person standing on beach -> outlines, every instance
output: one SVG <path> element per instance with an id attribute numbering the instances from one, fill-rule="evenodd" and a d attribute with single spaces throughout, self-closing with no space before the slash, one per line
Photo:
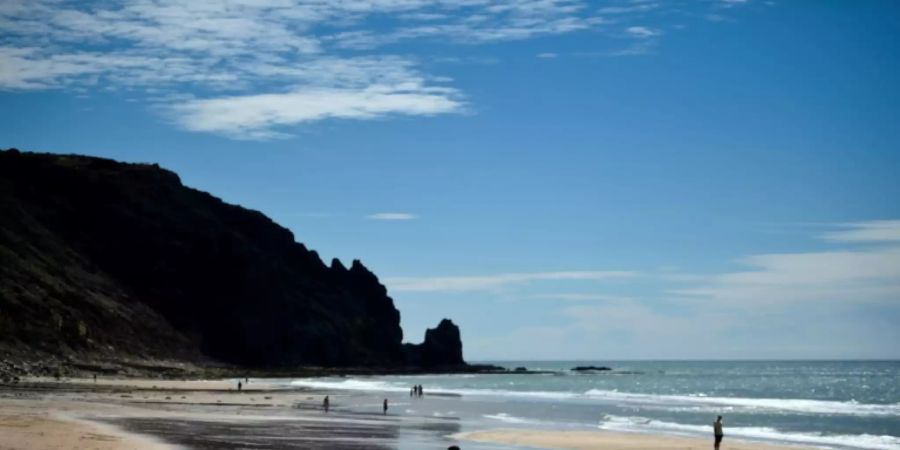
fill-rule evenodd
<path id="1" fill-rule="evenodd" d="M 242 383 L 239 381 L 238 380 L 237 389 L 240 392 L 242 389 Z"/>
<path id="2" fill-rule="evenodd" d="M 720 446 L 722 440 L 724 435 L 723 433 L 723 429 L 722 416 L 718 416 L 716 421 L 713 424 L 715 441 L 714 442 L 714 449 L 719 450 Z"/>
<path id="3" fill-rule="evenodd" d="M 383 402 L 383 414 L 386 415 L 388 408 L 388 399 L 385 398 Z"/>
<path id="4" fill-rule="evenodd" d="M 329 397 L 330 396 L 326 395 L 323 401 L 323 408 L 326 413 L 329 411 L 330 401 L 329 402 Z"/>

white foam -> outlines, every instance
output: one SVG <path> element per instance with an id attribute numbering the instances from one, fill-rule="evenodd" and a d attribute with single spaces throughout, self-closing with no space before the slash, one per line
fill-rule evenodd
<path id="1" fill-rule="evenodd" d="M 752 410 L 783 411 L 812 414 L 871 416 L 900 416 L 900 403 L 888 404 L 863 404 L 853 401 L 842 402 L 837 401 L 798 399 L 752 398 L 730 397 L 714 397 L 683 395 L 662 395 L 626 393 L 614 391 L 591 389 L 584 394 L 590 397 L 620 403 L 670 407 L 675 408 L 707 407 L 718 410 L 725 408 L 733 410 L 739 409 L 744 412 L 752 412 Z"/>
<path id="2" fill-rule="evenodd" d="M 305 379 L 295 380 L 290 383 L 292 386 L 307 387 L 317 389 L 347 390 L 362 391 L 402 392 L 408 393 L 411 386 L 402 385 L 383 381 L 363 379 L 323 378 L 317 378 L 315 379 Z"/>
<path id="3" fill-rule="evenodd" d="M 317 379 L 301 379 L 292 381 L 290 385 L 321 389 L 329 389 L 363 391 L 400 392 L 409 392 L 410 386 L 403 384 L 376 380 L 360 379 L 319 378 Z M 554 399 L 567 399 L 579 397 L 580 394 L 572 392 L 540 391 L 518 391 L 494 389 L 449 389 L 436 387 L 434 388 L 426 387 L 425 393 L 460 395 L 469 396 L 491 396 Z"/>
<path id="4" fill-rule="evenodd" d="M 511 397 L 533 398 L 542 399 L 556 399 L 560 400 L 576 398 L 581 395 L 577 393 L 560 391 L 521 391 L 494 389 L 441 389 L 434 392 L 474 396 L 488 396 Z"/>
<path id="5" fill-rule="evenodd" d="M 505 423 L 518 424 L 532 423 L 533 421 L 527 419 L 514 416 L 504 413 L 499 413 L 497 414 L 493 414 L 483 415 L 483 417 L 488 419 L 497 420 Z"/>
<path id="6" fill-rule="evenodd" d="M 769 441 L 794 444 L 882 450 L 900 450 L 900 438 L 886 435 L 879 436 L 867 434 L 853 435 L 789 432 L 783 431 L 768 427 L 725 427 L 726 438 L 733 437 L 744 439 Z M 612 431 L 662 433 L 693 436 L 709 436 L 712 429 L 711 424 L 707 426 L 682 424 L 655 420 L 643 417 L 625 417 L 608 415 L 604 417 L 604 421 L 600 423 L 599 428 Z"/>
<path id="7" fill-rule="evenodd" d="M 438 387 L 427 387 L 425 393 L 446 394 L 468 396 L 509 397 L 551 400 L 585 400 L 596 401 L 624 406 L 636 406 L 674 411 L 745 412 L 783 412 L 809 414 L 864 416 L 900 417 L 900 403 L 886 404 L 868 404 L 851 401 L 839 401 L 800 399 L 754 398 L 730 397 L 709 397 L 702 394 L 694 395 L 664 395 L 622 392 L 609 390 L 592 389 L 583 393 L 560 391 L 523 391 L 496 389 L 449 389 Z M 318 378 L 291 381 L 291 385 L 322 389 L 392 392 L 409 392 L 410 386 L 401 383 L 370 379 L 348 378 Z"/>

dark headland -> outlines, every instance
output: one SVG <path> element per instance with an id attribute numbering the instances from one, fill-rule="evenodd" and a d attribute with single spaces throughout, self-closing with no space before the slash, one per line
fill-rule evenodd
<path id="1" fill-rule="evenodd" d="M 12 149 L 0 152 L 0 376 L 102 373 L 198 377 L 215 373 L 280 374 L 491 371 L 496 368 L 465 364 L 459 328 L 446 318 L 427 332 L 422 344 L 404 344 L 399 312 L 377 277 L 356 259 L 348 267 L 335 259 L 327 266 L 315 251 L 296 241 L 293 234 L 261 213 L 224 202 L 210 194 L 183 185 L 177 174 L 153 164 L 128 164 L 94 157 L 31 153 Z"/>

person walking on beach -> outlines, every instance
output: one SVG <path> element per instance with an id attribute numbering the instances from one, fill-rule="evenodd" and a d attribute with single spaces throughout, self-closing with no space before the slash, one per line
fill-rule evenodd
<path id="1" fill-rule="evenodd" d="M 721 415 L 717 417 L 717 420 L 713 424 L 715 441 L 714 442 L 714 449 L 719 450 L 720 446 L 722 440 L 724 435 L 723 432 L 723 428 L 722 417 Z"/>
<path id="2" fill-rule="evenodd" d="M 330 404 L 329 397 L 327 394 L 324 398 L 323 403 L 323 408 L 326 414 L 327 412 L 328 414 Z"/>
<path id="3" fill-rule="evenodd" d="M 385 398 L 383 402 L 383 414 L 386 415 L 388 408 L 388 399 Z"/>

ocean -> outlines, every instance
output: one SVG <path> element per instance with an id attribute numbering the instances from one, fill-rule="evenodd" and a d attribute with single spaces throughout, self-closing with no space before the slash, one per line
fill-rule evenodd
<path id="1" fill-rule="evenodd" d="M 724 416 L 726 438 L 842 449 L 900 449 L 900 361 L 567 361 L 563 362 L 511 361 L 489 363 L 511 368 L 520 367 L 553 372 L 546 374 L 491 374 L 336 377 L 265 381 L 290 386 L 346 392 L 340 407 L 350 411 L 366 412 L 381 407 L 372 396 L 389 398 L 392 412 L 412 416 L 445 417 L 458 421 L 458 431 L 516 427 L 568 429 L 595 429 L 627 432 L 712 437 L 711 425 L 717 415 Z M 614 368 L 610 372 L 580 373 L 568 370 L 579 365 L 600 365 Z M 413 384 L 422 384 L 426 398 L 411 398 L 408 393 Z"/>

